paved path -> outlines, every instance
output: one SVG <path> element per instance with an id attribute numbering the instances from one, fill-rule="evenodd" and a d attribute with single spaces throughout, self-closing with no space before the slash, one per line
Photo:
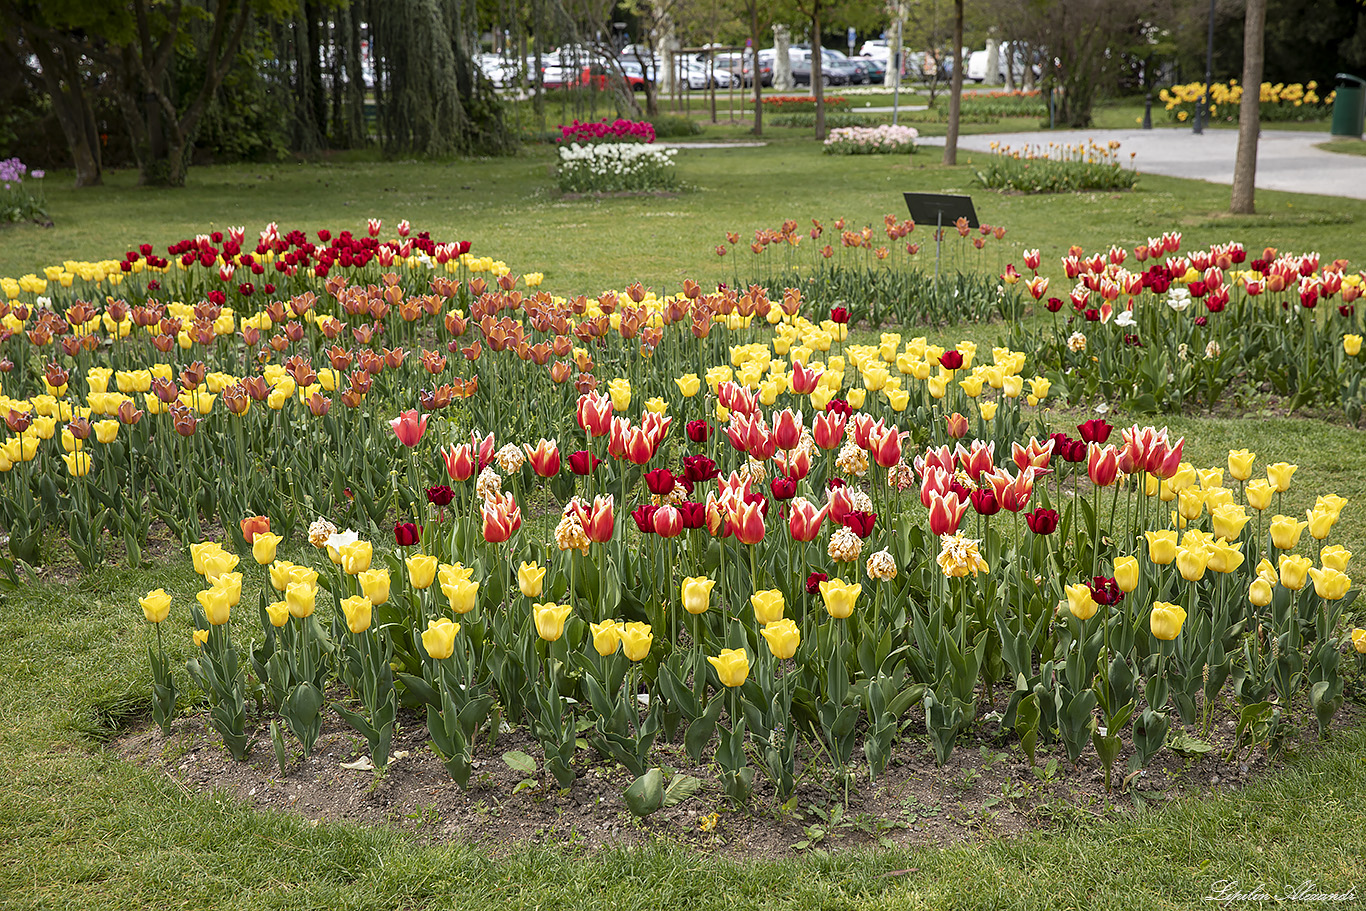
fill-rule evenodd
<path id="1" fill-rule="evenodd" d="M 664 148 L 687 149 L 691 148 L 704 149 L 753 148 L 767 146 L 767 141 L 733 141 L 729 142 L 711 141 L 674 142 L 668 141 L 655 141 L 654 146 Z"/>
<path id="2" fill-rule="evenodd" d="M 1237 130 L 1211 129 L 1198 136 L 1189 129 L 1166 128 L 1150 130 L 1094 130 L 979 134 L 959 137 L 959 149 L 988 152 L 993 141 L 1019 149 L 1025 145 L 1072 144 L 1093 140 L 1099 144 L 1119 140 L 1121 158 L 1127 160 L 1129 152 L 1137 153 L 1134 161 L 1140 172 L 1202 180 L 1231 185 L 1237 146 Z M 1257 188 L 1327 195 L 1366 200 L 1366 157 L 1324 151 L 1313 147 L 1330 139 L 1327 133 L 1263 130 L 1258 144 Z M 943 146 L 943 137 L 921 137 L 920 144 Z"/>

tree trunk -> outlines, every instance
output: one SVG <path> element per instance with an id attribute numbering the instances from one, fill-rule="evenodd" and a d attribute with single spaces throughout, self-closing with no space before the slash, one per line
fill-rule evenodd
<path id="1" fill-rule="evenodd" d="M 810 80 L 815 103 L 815 139 L 822 143 L 826 137 L 822 65 L 823 59 L 821 40 L 820 5 L 819 0 L 813 0 L 812 13 L 812 34 L 810 50 Z"/>
<path id="2" fill-rule="evenodd" d="M 1260 93 L 1264 64 L 1264 38 L 1267 0 L 1247 0 L 1244 34 L 1244 63 L 1242 79 L 1243 92 L 1239 111 L 1239 138 L 1232 187 L 1230 211 L 1235 214 L 1252 214 L 1254 210 L 1256 161 L 1260 126 Z"/>
<path id="3" fill-rule="evenodd" d="M 963 78 L 964 61 L 962 51 L 964 16 L 964 0 L 955 0 L 954 48 L 954 67 L 952 75 L 949 116 L 943 160 L 944 165 L 956 165 Z"/>
<path id="4" fill-rule="evenodd" d="M 76 172 L 75 186 L 79 188 L 102 185 L 102 161 L 98 135 L 89 101 L 83 89 L 81 68 L 72 64 L 73 55 L 65 47 L 52 45 L 38 37 L 26 35 L 26 46 L 37 58 L 42 70 L 42 78 L 52 104 L 53 112 L 66 139 Z M 21 62 L 27 54 L 12 40 L 9 44 Z"/>

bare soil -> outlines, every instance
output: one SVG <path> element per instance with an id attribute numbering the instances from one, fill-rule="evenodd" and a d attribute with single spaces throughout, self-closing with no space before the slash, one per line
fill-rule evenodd
<path id="1" fill-rule="evenodd" d="M 653 757 L 668 774 L 694 775 L 703 785 L 693 796 L 642 821 L 631 816 L 622 795 L 633 776 L 583 744 L 577 755 L 578 781 L 565 791 L 541 768 L 542 750 L 524 728 L 507 729 L 491 744 L 486 730 L 476 746 L 474 768 L 467 791 L 455 786 L 432 749 L 420 717 L 401 711 L 389 769 L 383 774 L 343 766 L 366 758 L 365 742 L 330 713 L 311 757 L 295 759 L 281 774 L 265 727 L 258 728 L 249 760 L 234 763 L 202 712 L 177 718 L 169 737 L 147 724 L 112 740 L 109 748 L 130 762 L 161 771 L 189 792 L 224 791 L 255 807 L 295 813 L 309 819 L 393 826 L 431 844 L 454 840 L 476 844 L 494 855 L 510 854 L 529 844 L 554 842 L 591 849 L 664 840 L 735 858 L 774 858 L 867 845 L 946 845 L 1121 814 L 1170 799 L 1238 789 L 1285 766 L 1283 758 L 1269 758 L 1262 749 L 1228 758 L 1234 744 L 1234 724 L 1226 710 L 1207 740 L 1214 750 L 1188 758 L 1164 749 L 1147 768 L 1127 777 L 1128 747 L 1115 763 L 1113 790 L 1107 794 L 1099 757 L 1090 749 L 1074 770 L 1059 745 L 1040 747 L 1032 770 L 1013 737 L 994 737 L 996 723 L 981 716 L 972 731 L 960 740 L 947 765 L 937 768 L 921 722 L 912 722 L 882 777 L 870 784 L 866 764 L 856 768 L 847 788 L 809 742 L 799 752 L 797 796 L 783 807 L 760 771 L 749 806 L 735 808 L 724 795 L 714 765 L 692 766 L 679 742 L 658 742 Z M 1316 749 L 1319 742 L 1309 714 L 1297 711 L 1302 727 L 1286 741 L 1287 751 Z M 528 779 L 501 759 L 511 749 L 536 758 L 538 773 Z M 1363 707 L 1348 701 L 1335 720 L 1335 728 L 1361 723 Z"/>

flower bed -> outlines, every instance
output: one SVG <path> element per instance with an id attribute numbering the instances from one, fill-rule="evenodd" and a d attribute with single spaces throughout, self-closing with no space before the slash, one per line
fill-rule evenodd
<path id="1" fill-rule="evenodd" d="M 1126 402 L 1147 411 L 1215 406 L 1230 388 L 1264 387 L 1285 398 L 1292 409 L 1308 404 L 1342 408 L 1351 423 L 1360 425 L 1364 400 L 1361 343 L 1364 327 L 1356 302 L 1366 288 L 1366 273 L 1347 271 L 1345 261 L 1322 262 L 1318 253 L 1294 254 L 1267 248 L 1249 260 L 1244 244 L 1232 242 L 1180 253 L 1180 233 L 1169 233 L 1129 250 L 1117 247 L 1090 255 L 1075 247 L 1062 261 L 1066 274 L 1077 282 L 1066 299 L 1046 296 L 1047 282 L 1032 284 L 1031 294 L 1055 314 L 1052 324 L 1038 334 L 1015 331 L 1013 343 L 1037 351 L 1063 381 L 1072 399 Z M 1026 266 L 1037 267 L 1039 251 L 1027 251 Z"/>
<path id="2" fill-rule="evenodd" d="M 1262 83 L 1259 94 L 1260 110 L 1259 116 L 1262 121 L 1305 121 L 1322 120 L 1331 117 L 1335 91 L 1322 98 L 1317 92 L 1317 83 L 1311 81 L 1306 84 Z M 1193 117 L 1201 101 L 1206 95 L 1206 85 L 1198 82 L 1162 89 L 1159 94 L 1170 119 L 1176 122 L 1184 122 Z M 1227 83 L 1210 83 L 1208 89 L 1209 117 L 1231 123 L 1238 121 L 1243 88 L 1232 80 Z"/>
<path id="3" fill-rule="evenodd" d="M 605 117 L 602 121 L 584 122 L 574 120 L 571 125 L 560 125 L 561 134 L 557 142 L 584 145 L 597 142 L 614 143 L 638 142 L 648 144 L 654 142 L 656 137 L 654 125 L 647 121 L 632 121 L 619 118 L 611 123 Z"/>
<path id="4" fill-rule="evenodd" d="M 810 113 L 815 111 L 816 100 L 813 94 L 803 96 L 767 96 L 762 99 L 765 110 L 786 113 Z M 848 98 L 837 95 L 823 97 L 823 102 L 828 112 L 848 108 Z"/>
<path id="5" fill-rule="evenodd" d="M 886 125 L 874 127 L 846 127 L 833 129 L 825 141 L 823 150 L 828 154 L 852 155 L 857 154 L 910 154 L 915 151 L 918 131 L 910 127 Z"/>
<path id="6" fill-rule="evenodd" d="M 1126 169 L 1120 155 L 1120 142 L 1113 140 L 1103 146 L 1093 142 L 1072 144 L 1050 143 L 1048 147 L 1027 145 L 1017 150 L 1009 146 L 992 143 L 993 153 L 986 165 L 975 172 L 978 181 L 986 188 L 1029 193 L 1072 192 L 1095 190 L 1131 189 L 1137 184 L 1138 174 L 1133 167 L 1133 154 Z"/>
<path id="7" fill-rule="evenodd" d="M 672 190 L 678 187 L 674 158 L 676 149 L 658 149 L 635 143 L 600 143 L 581 145 L 577 143 L 560 147 L 557 174 L 561 191 L 579 193 Z"/>
<path id="8" fill-rule="evenodd" d="M 38 169 L 31 170 L 18 158 L 0 160 L 0 223 L 12 222 L 40 221 L 46 218 L 41 182 L 45 175 L 45 171 Z"/>
<path id="9" fill-rule="evenodd" d="M 269 227 L 249 254 L 243 230 L 58 269 L 54 288 L 32 275 L 5 289 L 6 441 L 0 449 L 0 510 L 13 554 L 31 563 L 59 534 L 87 568 L 106 563 L 117 540 L 132 564 L 154 520 L 178 533 L 203 584 L 197 592 L 149 590 L 140 606 L 156 635 L 149 650 L 152 718 L 167 729 L 188 693 L 208 698 L 208 722 L 238 760 L 266 729 L 282 773 L 316 747 L 325 716 L 338 718 L 365 743 L 370 769 L 389 765 L 400 704 L 419 714 L 433 752 L 459 787 L 469 784 L 474 745 L 505 722 L 525 730 L 539 753 L 507 752 L 508 766 L 575 789 L 584 749 L 627 770 L 626 807 L 646 817 L 699 786 L 697 779 L 664 773 L 657 741 L 716 771 L 716 786 L 742 803 L 761 778 L 782 803 L 805 768 L 822 763 L 840 783 L 882 775 L 897 752 L 926 746 L 942 766 L 974 726 L 1012 740 L 1033 766 L 1040 746 L 1076 763 L 1094 750 L 1109 787 L 1164 753 L 1207 753 L 1215 727 L 1236 724 L 1230 755 L 1278 747 L 1298 724 L 1327 732 L 1366 653 L 1366 631 L 1350 629 L 1350 553 L 1331 541 L 1346 500 L 1322 490 L 1303 521 L 1285 513 L 1296 466 L 1238 449 L 1216 466 L 1184 462 L 1184 442 L 1155 427 L 1086 420 L 1073 433 L 1046 433 L 1048 348 L 947 346 L 885 332 L 871 345 L 849 343 L 847 311 L 819 307 L 794 288 L 772 301 L 761 287 L 705 293 L 694 281 L 667 299 L 639 287 L 565 300 L 531 288 L 540 282 L 421 235 L 381 240 L 377 221 L 367 238 L 317 245 Z M 235 311 L 212 297 L 256 264 L 301 290 Z M 161 630 L 169 621 L 195 643 L 183 672 L 167 655 Z M 308 542 L 297 563 L 279 559 L 281 545 Z M 225 529 L 222 541 L 203 540 L 209 518 Z M 1254 272 L 1288 278 L 1279 258 Z M 80 298 L 115 289 L 98 309 Z M 1102 262 L 1091 284 L 1118 279 Z"/>

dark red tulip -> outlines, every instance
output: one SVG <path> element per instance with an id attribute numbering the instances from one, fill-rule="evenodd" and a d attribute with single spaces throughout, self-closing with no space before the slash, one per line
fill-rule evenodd
<path id="1" fill-rule="evenodd" d="M 814 595 L 819 592 L 820 583 L 828 580 L 828 575 L 821 572 L 812 572 L 809 576 L 806 582 L 806 590 L 808 594 Z"/>
<path id="2" fill-rule="evenodd" d="M 957 349 L 951 349 L 943 353 L 940 358 L 940 365 L 946 369 L 953 370 L 961 368 L 963 364 L 963 355 Z"/>
<path id="3" fill-rule="evenodd" d="M 1079 434 L 1082 440 L 1086 442 L 1106 443 L 1113 429 L 1111 425 L 1103 419 L 1091 419 L 1078 425 Z"/>
<path id="4" fill-rule="evenodd" d="M 1108 606 L 1119 603 L 1123 599 L 1124 594 L 1117 584 L 1114 578 L 1109 577 L 1095 576 L 1089 586 L 1093 599 L 1099 604 Z"/>
<path id="5" fill-rule="evenodd" d="M 852 414 L 853 410 L 846 400 L 833 398 L 827 403 L 826 412 L 843 414 L 846 418 Z"/>
<path id="6" fill-rule="evenodd" d="M 1059 520 L 1059 513 L 1055 510 L 1040 507 L 1025 514 L 1026 523 L 1032 532 L 1041 535 L 1048 535 L 1056 531 Z"/>
<path id="7" fill-rule="evenodd" d="M 853 511 L 845 514 L 842 519 L 842 524 L 852 531 L 862 539 L 866 539 L 871 535 L 876 518 L 876 513 Z"/>
<path id="8" fill-rule="evenodd" d="M 849 313 L 846 307 L 832 307 L 830 311 L 830 318 L 832 322 L 839 324 L 847 324 L 849 320 Z"/>
<path id="9" fill-rule="evenodd" d="M 394 525 L 394 534 L 396 544 L 401 547 L 413 546 L 419 542 L 421 535 L 421 529 L 414 523 L 409 522 L 405 523 L 400 522 Z"/>
<path id="10" fill-rule="evenodd" d="M 704 420 L 699 419 L 687 422 L 685 429 L 688 437 L 693 443 L 703 443 L 707 441 L 713 432 L 713 428 Z"/>
<path id="11" fill-rule="evenodd" d="M 697 455 L 684 457 L 683 461 L 685 478 L 692 483 L 702 483 L 716 478 L 719 474 L 719 470 L 715 462 L 706 456 Z"/>
<path id="12" fill-rule="evenodd" d="M 655 512 L 660 508 L 652 504 L 643 504 L 632 511 L 631 516 L 635 523 L 639 531 L 645 534 L 650 534 L 654 533 L 654 526 L 653 519 Z"/>
<path id="13" fill-rule="evenodd" d="M 795 496 L 797 488 L 796 481 L 791 478 L 784 476 L 778 476 L 773 479 L 770 485 L 770 489 L 774 498 L 778 500 L 787 500 L 791 499 Z"/>
<path id="14" fill-rule="evenodd" d="M 695 502 L 688 501 L 677 505 L 681 517 L 684 529 L 692 530 L 706 527 L 706 512 L 704 504 Z"/>
<path id="15" fill-rule="evenodd" d="M 668 469 L 660 468 L 645 473 L 645 481 L 651 493 L 657 496 L 665 496 L 673 491 L 675 484 L 674 474 Z"/>
<path id="16" fill-rule="evenodd" d="M 602 460 L 585 450 L 581 450 L 570 454 L 568 459 L 571 471 L 577 475 L 584 476 L 593 472 Z"/>
<path id="17" fill-rule="evenodd" d="M 429 503 L 443 508 L 451 503 L 454 497 L 454 493 L 451 487 L 447 485 L 438 485 L 427 489 L 427 496 Z"/>
<path id="18" fill-rule="evenodd" d="M 990 516 L 1000 511 L 1000 504 L 992 488 L 982 488 L 970 492 L 969 499 L 974 509 L 979 515 Z"/>

